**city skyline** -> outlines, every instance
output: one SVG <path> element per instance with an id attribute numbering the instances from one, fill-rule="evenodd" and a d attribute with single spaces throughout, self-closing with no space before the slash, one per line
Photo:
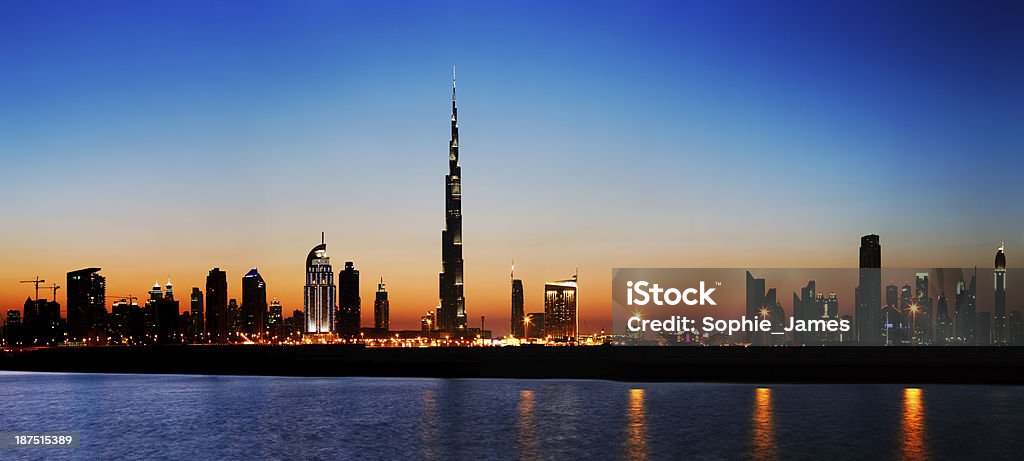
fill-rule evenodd
<path id="1" fill-rule="evenodd" d="M 883 267 L 989 267 L 993 245 L 1006 240 L 1012 269 L 1015 249 L 1024 246 L 1024 186 L 1010 178 L 1023 166 L 1011 127 L 1021 123 L 1022 92 L 1021 33 L 1003 13 L 974 11 L 954 2 L 946 8 L 885 7 L 892 17 L 929 16 L 928 24 L 877 21 L 882 4 L 753 6 L 743 11 L 704 5 L 560 4 L 539 16 L 539 5 L 412 5 L 402 14 L 376 6 L 254 6 L 239 23 L 222 24 L 216 19 L 236 12 L 231 7 L 184 3 L 172 11 L 149 6 L 109 4 L 91 16 L 71 6 L 55 13 L 30 4 L 5 4 L 0 19 L 0 134 L 5 140 L 0 190 L 7 226 L 1 226 L 0 309 L 20 309 L 33 288 L 17 282 L 37 276 L 59 284 L 70 270 L 101 266 L 109 294 L 142 297 L 154 278 L 172 277 L 181 294 L 201 286 L 210 267 L 227 271 L 229 299 L 241 299 L 241 277 L 255 266 L 287 313 L 302 307 L 300 259 L 320 232 L 326 232 L 336 261 L 353 261 L 364 275 L 359 291 L 372 294 L 379 276 L 387 279 L 393 329 L 415 329 L 423 312 L 437 307 L 437 231 L 445 227 L 438 183 L 449 122 L 445 91 L 452 62 L 459 66 L 465 168 L 467 321 L 508 317 L 508 260 L 515 258 L 524 287 L 525 312 L 543 311 L 542 286 L 580 267 L 580 319 L 596 329 L 611 316 L 610 276 L 612 267 L 857 267 L 851 241 L 868 232 L 884 236 Z M 276 34 L 265 35 L 259 24 L 274 16 Z M 820 25 L 840 17 L 849 25 L 832 30 Z M 371 308 L 362 304 L 362 325 L 372 324 Z M 537 19 L 515 26 L 508 17 Z"/>

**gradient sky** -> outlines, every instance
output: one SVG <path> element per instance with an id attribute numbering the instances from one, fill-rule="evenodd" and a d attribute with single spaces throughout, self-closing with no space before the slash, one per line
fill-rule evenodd
<path id="1" fill-rule="evenodd" d="M 38 276 L 63 284 L 67 270 L 102 266 L 110 294 L 144 296 L 154 279 L 171 277 L 181 298 L 215 266 L 228 270 L 230 295 L 240 297 L 240 276 L 257 266 L 287 311 L 301 308 L 304 258 L 324 230 L 335 268 L 352 259 L 362 274 L 363 324 L 371 324 L 375 280 L 383 275 L 391 293 L 393 328 L 416 328 L 419 315 L 437 304 L 452 65 L 457 63 L 463 175 L 467 310 L 474 327 L 482 314 L 499 334 L 508 330 L 509 266 L 513 258 L 525 285 L 527 312 L 542 310 L 542 281 L 569 277 L 579 265 L 582 317 L 591 330 L 609 323 L 611 267 L 855 267 L 860 235 L 880 233 L 884 265 L 894 267 L 990 267 L 997 243 L 1006 240 L 1009 266 L 1024 258 L 1024 165 L 1024 5 L 1001 1 L 757 2 L 221 2 L 205 0 L 165 2 L 68 1 L 0 3 L 0 308 L 20 308 L 32 286 L 16 282 Z"/>

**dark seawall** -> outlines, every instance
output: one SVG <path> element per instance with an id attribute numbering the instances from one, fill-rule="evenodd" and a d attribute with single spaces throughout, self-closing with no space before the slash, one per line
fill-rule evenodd
<path id="1" fill-rule="evenodd" d="M 368 348 L 346 345 L 261 346 L 257 345 L 204 345 L 200 346 L 145 346 L 69 347 L 11 350 L 0 353 L 0 370 L 63 372 L 112 373 L 208 374 L 302 376 L 345 376 L 550 379 L 599 379 L 629 381 L 654 381 L 860 383 L 955 383 L 1024 384 L 1024 347 L 889 347 L 775 347 L 611 347 Z"/>

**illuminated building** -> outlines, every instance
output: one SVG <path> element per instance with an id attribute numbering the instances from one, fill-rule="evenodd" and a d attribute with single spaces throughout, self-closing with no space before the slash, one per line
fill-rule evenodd
<path id="1" fill-rule="evenodd" d="M 355 269 L 353 261 L 347 261 L 343 270 L 337 273 L 337 297 L 338 307 L 335 318 L 336 324 L 336 332 L 340 335 L 350 337 L 358 336 L 361 322 L 361 300 L 359 286 L 359 271 Z"/>
<path id="2" fill-rule="evenodd" d="M 322 243 L 314 247 L 308 254 L 306 260 L 306 283 L 304 289 L 304 314 L 305 324 L 304 333 L 317 334 L 334 333 L 334 311 L 336 291 L 333 271 L 326 250 L 326 246 L 322 236 Z"/>
<path id="3" fill-rule="evenodd" d="M 389 330 L 389 306 L 388 295 L 382 277 L 375 295 L 374 310 L 374 328 L 378 330 L 387 331 Z"/>
<path id="4" fill-rule="evenodd" d="M 241 331 L 253 340 L 265 334 L 266 330 L 267 304 L 267 291 L 265 281 L 256 268 L 252 268 L 242 279 L 242 298 L 240 324 Z"/>
<path id="5" fill-rule="evenodd" d="M 202 340 L 205 332 L 204 305 L 204 298 L 202 290 L 197 287 L 192 287 L 190 298 L 190 310 L 191 316 L 190 335 L 192 342 Z"/>
<path id="6" fill-rule="evenodd" d="M 881 335 L 883 328 L 881 317 L 881 253 L 879 235 L 871 234 L 862 237 L 861 242 L 859 260 L 859 283 L 857 289 L 855 317 L 858 341 L 863 344 L 874 345 L 881 344 Z"/>
<path id="7" fill-rule="evenodd" d="M 214 268 L 209 273 L 206 279 L 206 332 L 210 342 L 223 342 L 227 340 L 228 336 L 228 289 L 226 273 L 218 268 Z"/>
<path id="8" fill-rule="evenodd" d="M 106 316 L 107 312 L 105 306 L 106 301 L 105 278 L 99 274 L 100 268 L 88 268 L 67 273 L 66 283 L 67 303 L 67 316 L 69 339 L 74 341 L 89 339 L 95 342 L 96 337 L 106 338 Z"/>
<path id="9" fill-rule="evenodd" d="M 514 267 L 513 265 L 511 288 L 511 333 L 513 337 L 524 337 L 525 333 L 525 326 L 523 322 L 525 318 L 524 303 L 524 293 L 522 280 L 514 278 Z"/>
<path id="10" fill-rule="evenodd" d="M 578 331 L 577 276 L 575 275 L 570 279 L 545 283 L 544 335 L 555 339 L 575 340 Z"/>
<path id="11" fill-rule="evenodd" d="M 994 301 L 994 312 L 993 343 L 999 345 L 1003 345 L 1007 343 L 1006 325 L 1006 261 L 1004 251 L 1005 243 L 998 248 L 995 258 L 994 281 L 995 296 Z"/>
<path id="12" fill-rule="evenodd" d="M 459 164 L 459 134 L 458 130 L 454 70 L 453 72 L 451 127 L 451 136 L 449 154 L 449 171 L 446 177 L 446 209 L 445 228 L 442 232 L 442 270 L 439 275 L 439 292 L 440 304 L 437 310 L 437 330 L 449 332 L 466 330 L 467 324 L 464 293 L 462 235 L 461 184 L 461 168 Z"/>

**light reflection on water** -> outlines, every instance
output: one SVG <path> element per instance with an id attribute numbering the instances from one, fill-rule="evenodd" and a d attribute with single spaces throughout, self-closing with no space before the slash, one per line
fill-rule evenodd
<path id="1" fill-rule="evenodd" d="M 9 451 L 1 459 L 59 459 L 84 458 L 137 459 L 446 459 L 791 459 L 812 456 L 818 459 L 942 459 L 949 458 L 1018 459 L 1023 447 L 1018 429 L 1024 426 L 1024 388 L 992 386 L 773 385 L 769 388 L 741 384 L 633 383 L 573 381 L 320 378 L 25 374 L 0 374 L 0 426 L 6 431 L 80 431 L 82 445 L 75 451 Z"/>
<path id="2" fill-rule="evenodd" d="M 923 391 L 919 388 L 905 388 L 903 395 L 902 432 L 901 459 L 912 461 L 919 461 L 928 459 L 928 454 L 926 442 L 926 431 L 925 410 L 923 400 Z"/>

